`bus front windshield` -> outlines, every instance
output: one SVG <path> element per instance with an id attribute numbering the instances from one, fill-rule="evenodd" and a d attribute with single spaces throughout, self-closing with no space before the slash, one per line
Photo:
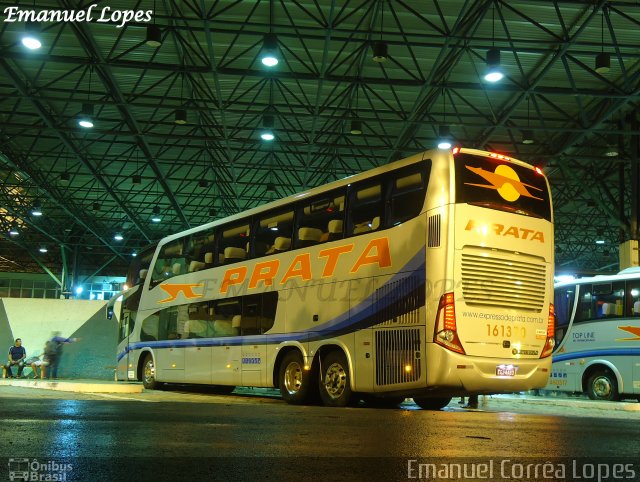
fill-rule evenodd
<path id="1" fill-rule="evenodd" d="M 549 190 L 544 176 L 539 174 L 535 170 L 513 163 L 507 162 L 503 159 L 480 156 L 467 153 L 461 153 L 454 156 L 456 180 L 456 203 L 468 203 L 523 215 L 536 217 L 551 221 L 551 207 Z"/>

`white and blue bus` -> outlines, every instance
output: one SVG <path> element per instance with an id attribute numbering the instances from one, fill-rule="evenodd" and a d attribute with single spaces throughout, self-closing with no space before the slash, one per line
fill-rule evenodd
<path id="1" fill-rule="evenodd" d="M 502 155 L 464 148 L 429 151 L 168 237 L 137 257 L 127 279 L 131 288 L 110 302 L 109 309 L 118 315 L 119 327 L 117 379 L 142 381 L 148 389 L 163 383 L 211 384 L 229 391 L 235 386 L 278 387 L 286 402 L 298 404 L 319 397 L 326 406 L 343 406 L 358 398 L 377 404 L 393 405 L 410 396 L 423 408 L 441 408 L 454 396 L 472 393 L 503 393 L 545 387 L 550 370 L 553 345 L 553 221 L 549 185 L 541 170 Z"/>
<path id="2" fill-rule="evenodd" d="M 616 275 L 585 278 L 555 284 L 556 348 L 553 354 L 553 369 L 546 389 L 586 394 L 593 400 L 617 400 L 625 398 L 640 398 L 640 268 L 629 268 Z"/>

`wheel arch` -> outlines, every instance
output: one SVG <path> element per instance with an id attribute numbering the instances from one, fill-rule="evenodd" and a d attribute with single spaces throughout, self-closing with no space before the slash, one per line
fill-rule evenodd
<path id="1" fill-rule="evenodd" d="M 326 343 L 316 348 L 313 358 L 312 365 L 312 369 L 319 369 L 321 365 L 321 358 L 332 351 L 339 351 L 343 353 L 347 361 L 349 371 L 351 388 L 353 390 L 355 386 L 355 380 L 353 366 L 353 361 L 351 357 L 351 353 L 343 343 L 337 340 L 328 340 Z"/>
<path id="2" fill-rule="evenodd" d="M 281 345 L 277 350 L 277 354 L 275 358 L 272 370 L 272 382 L 274 387 L 279 387 L 279 378 L 280 366 L 284 357 L 288 353 L 292 351 L 298 351 L 302 356 L 305 361 L 309 353 L 302 344 L 295 342 Z"/>
<path id="3" fill-rule="evenodd" d="M 144 349 L 140 351 L 138 358 L 136 372 L 137 381 L 143 381 L 143 371 L 144 367 L 143 367 L 147 354 L 150 354 L 153 360 L 154 366 L 158 367 L 155 360 L 155 355 L 151 349 Z M 157 369 L 156 371 L 156 377 L 157 375 Z"/>
<path id="4" fill-rule="evenodd" d="M 589 378 L 597 371 L 603 369 L 611 371 L 614 375 L 616 379 L 619 394 L 624 393 L 624 388 L 623 379 L 617 367 L 613 363 L 608 360 L 592 360 L 587 365 L 582 374 L 581 385 L 584 394 L 588 389 L 587 385 Z"/>

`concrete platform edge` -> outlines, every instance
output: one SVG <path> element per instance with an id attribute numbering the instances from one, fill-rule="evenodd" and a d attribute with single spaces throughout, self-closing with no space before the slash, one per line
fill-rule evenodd
<path id="1" fill-rule="evenodd" d="M 42 389 L 63 391 L 81 393 L 116 393 L 125 394 L 142 393 L 144 389 L 142 384 L 126 383 L 120 383 L 104 381 L 78 380 L 50 380 L 28 379 L 0 379 L 0 385 Z"/>

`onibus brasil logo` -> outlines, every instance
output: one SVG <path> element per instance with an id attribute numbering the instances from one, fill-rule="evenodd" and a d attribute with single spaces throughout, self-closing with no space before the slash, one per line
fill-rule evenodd
<path id="1" fill-rule="evenodd" d="M 9 481 L 49 481 L 62 482 L 70 479 L 73 468 L 72 464 L 48 460 L 46 461 L 41 461 L 37 459 L 21 458 L 10 458 L 8 461 Z"/>

